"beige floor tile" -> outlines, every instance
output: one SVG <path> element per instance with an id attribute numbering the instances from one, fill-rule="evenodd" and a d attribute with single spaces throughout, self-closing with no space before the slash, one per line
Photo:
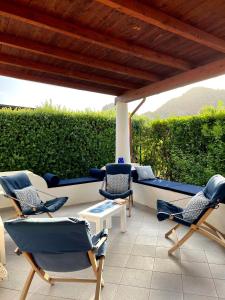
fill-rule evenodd
<path id="1" fill-rule="evenodd" d="M 220 298 L 225 298 L 225 280 L 217 279 L 214 280 L 215 284 L 217 293 Z"/>
<path id="2" fill-rule="evenodd" d="M 130 254 L 133 247 L 133 244 L 132 243 L 128 243 L 118 242 L 112 241 L 108 247 L 107 251 L 111 253 L 129 254 Z"/>
<path id="3" fill-rule="evenodd" d="M 110 283 L 114 283 L 116 284 L 120 282 L 123 274 L 124 270 L 123 268 L 116 267 L 104 266 L 103 275 L 104 281 Z"/>
<path id="4" fill-rule="evenodd" d="M 166 290 L 176 292 L 182 292 L 182 284 L 181 275 L 165 273 L 157 272 L 153 272 L 151 284 L 151 288 L 153 289 Z"/>
<path id="5" fill-rule="evenodd" d="M 139 269 L 144 270 L 153 270 L 153 268 L 154 258 L 150 257 L 137 256 L 131 255 L 130 256 L 127 262 L 126 267 L 127 268 Z"/>
<path id="6" fill-rule="evenodd" d="M 198 295 L 188 294 L 184 294 L 184 300 L 216 300 L 219 298 L 215 297 L 206 296 Z"/>
<path id="7" fill-rule="evenodd" d="M 158 236 L 157 243 L 157 247 L 169 247 L 169 248 L 173 246 L 174 244 L 171 240 L 166 238 L 162 236 Z"/>
<path id="8" fill-rule="evenodd" d="M 183 300 L 183 294 L 181 293 L 172 292 L 168 291 L 156 290 L 151 289 L 153 290 L 150 290 L 150 295 L 149 300 Z"/>
<path id="9" fill-rule="evenodd" d="M 101 299 L 104 300 L 111 300 L 115 299 L 115 296 L 118 286 L 114 284 L 109 283 L 105 283 L 105 285 L 103 289 L 102 287 L 101 295 Z"/>
<path id="10" fill-rule="evenodd" d="M 152 245 L 152 246 L 156 245 L 157 241 L 157 236 L 140 235 L 138 235 L 136 239 L 135 244 L 148 245 Z"/>
<path id="11" fill-rule="evenodd" d="M 204 251 L 202 250 L 185 249 L 181 249 L 180 254 L 181 252 L 181 260 L 195 262 L 207 262 L 207 259 Z"/>
<path id="12" fill-rule="evenodd" d="M 170 259 L 166 259 L 156 258 L 155 257 L 154 266 L 153 270 L 155 271 L 169 273 L 177 274 L 181 274 L 181 266 L 179 261 L 175 261 Z"/>
<path id="13" fill-rule="evenodd" d="M 151 245 L 144 245 L 134 244 L 133 248 L 131 252 L 132 255 L 146 256 L 155 257 L 156 247 Z"/>
<path id="14" fill-rule="evenodd" d="M 213 278 L 221 279 L 225 279 L 225 265 L 211 264 L 209 264 L 209 265 L 212 275 Z"/>
<path id="15" fill-rule="evenodd" d="M 4 288 L 17 290 L 21 290 L 23 286 L 25 283 L 26 279 L 28 275 L 28 272 L 26 271 L 20 271 L 19 269 L 17 270 L 8 270 L 8 276 L 6 280 L 0 281 L 0 288 Z"/>
<path id="16" fill-rule="evenodd" d="M 150 288 L 151 277 L 152 275 L 152 271 L 142 270 L 132 269 L 128 269 L 126 268 L 123 273 L 121 282 L 120 283 L 124 285 L 135 286 L 137 287 Z"/>
<path id="17" fill-rule="evenodd" d="M 61 298 L 52 296 L 48 296 L 44 295 L 36 294 L 29 293 L 26 299 L 27 300 L 72 300 L 69 298 Z M 13 299 L 11 300 L 15 300 L 17 299 Z"/>
<path id="18" fill-rule="evenodd" d="M 115 243 L 121 242 L 122 243 L 134 243 L 137 237 L 137 233 L 135 232 L 131 232 L 133 233 L 128 232 L 122 233 L 120 232 L 121 231 L 117 232 L 117 235 L 115 239 L 114 240 Z"/>
<path id="19" fill-rule="evenodd" d="M 182 275 L 184 293 L 188 293 L 192 294 L 210 296 L 217 296 L 213 280 L 208 278 L 193 277 L 191 276 Z"/>
<path id="20" fill-rule="evenodd" d="M 172 255 L 168 254 L 168 250 L 171 249 L 167 247 L 163 247 L 159 246 L 160 247 L 156 247 L 156 257 L 158 258 L 174 260 L 176 261 L 180 259 L 180 251 L 179 249 L 171 254 Z"/>
<path id="21" fill-rule="evenodd" d="M 182 261 L 181 267 L 182 273 L 182 274 L 187 275 L 199 277 L 204 277 L 211 278 L 212 276 L 209 268 L 208 263 L 204 263 L 192 262 Z"/>
<path id="22" fill-rule="evenodd" d="M 120 254 L 107 252 L 106 258 L 105 260 L 105 264 L 106 266 L 121 267 L 121 268 L 125 267 L 126 264 L 128 260 L 129 256 L 130 255 L 124 254 Z"/>
<path id="23" fill-rule="evenodd" d="M 128 286 L 120 285 L 117 290 L 116 294 L 115 295 L 115 300 L 148 300 L 149 298 L 149 289 Z"/>
<path id="24" fill-rule="evenodd" d="M 210 264 L 224 264 L 225 266 L 225 250 L 220 250 L 222 251 L 205 251 L 207 259 Z"/>
<path id="25" fill-rule="evenodd" d="M 20 292 L 13 290 L 10 289 L 0 288 L 0 299 L 3 300 L 15 300 L 19 299 Z"/>

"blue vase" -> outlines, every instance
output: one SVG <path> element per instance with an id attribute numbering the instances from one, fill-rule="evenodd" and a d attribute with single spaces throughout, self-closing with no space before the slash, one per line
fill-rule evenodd
<path id="1" fill-rule="evenodd" d="M 123 157 L 119 157 L 118 159 L 118 163 L 122 163 L 121 164 L 125 163 L 124 158 Z"/>

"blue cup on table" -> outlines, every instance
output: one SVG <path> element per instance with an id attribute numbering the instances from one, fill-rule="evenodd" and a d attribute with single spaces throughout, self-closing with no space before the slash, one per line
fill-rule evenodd
<path id="1" fill-rule="evenodd" d="M 125 163 L 124 158 L 123 157 L 119 157 L 118 159 L 118 163 L 122 164 Z"/>

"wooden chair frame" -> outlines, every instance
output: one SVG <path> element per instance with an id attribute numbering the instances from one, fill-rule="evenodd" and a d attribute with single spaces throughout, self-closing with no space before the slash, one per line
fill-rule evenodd
<path id="1" fill-rule="evenodd" d="M 208 208 L 204 215 L 202 216 L 196 224 L 192 224 L 187 232 L 179 241 L 176 233 L 176 229 L 183 225 L 181 224 L 177 224 L 165 234 L 166 239 L 167 238 L 173 233 L 176 237 L 176 241 L 173 247 L 169 249 L 168 254 L 171 254 L 179 248 L 196 232 L 197 232 L 210 239 L 215 241 L 225 248 L 225 235 L 220 231 L 209 223 L 206 220 L 211 213 L 212 213 L 215 208 Z M 173 216 L 169 219 L 173 220 Z"/>
<path id="2" fill-rule="evenodd" d="M 104 261 L 105 257 L 103 256 L 100 258 L 98 262 L 97 262 L 94 250 L 90 250 L 89 252 L 88 250 L 88 256 L 90 260 L 93 271 L 96 278 L 95 279 L 73 278 L 56 277 L 52 277 L 37 265 L 33 258 L 32 254 L 31 254 L 27 252 L 22 252 L 23 255 L 27 260 L 31 266 L 31 269 L 25 283 L 20 296 L 20 300 L 25 300 L 27 296 L 30 286 L 34 277 L 35 273 L 43 280 L 53 286 L 55 282 L 71 282 L 92 283 L 96 283 L 95 296 L 94 300 L 100 300 L 100 294 L 101 290 L 104 286 L 104 282 L 102 276 L 103 269 L 104 265 Z M 99 241 L 95 246 L 95 249 L 97 249 L 106 241 L 107 237 L 102 237 Z M 19 255 L 21 253 L 19 249 L 17 250 Z"/>
<path id="3" fill-rule="evenodd" d="M 133 204 L 134 206 L 133 194 L 131 195 L 129 195 L 128 200 L 128 217 L 131 217 L 131 211 Z M 104 177 L 101 187 L 102 190 L 106 189 L 106 177 Z M 128 189 L 132 189 L 132 180 L 130 180 L 128 187 Z M 106 198 L 103 199 L 106 200 Z"/>

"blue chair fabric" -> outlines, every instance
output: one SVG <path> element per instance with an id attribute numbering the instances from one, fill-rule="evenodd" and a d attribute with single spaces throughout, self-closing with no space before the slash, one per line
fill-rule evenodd
<path id="1" fill-rule="evenodd" d="M 223 176 L 219 175 L 213 175 L 209 180 L 207 184 L 203 189 L 203 192 L 205 196 L 206 197 L 210 200 L 209 204 L 201 213 L 196 220 L 195 219 L 193 223 L 186 222 L 183 218 L 182 213 L 183 209 L 168 202 L 163 200 L 157 200 L 157 217 L 159 221 L 162 221 L 169 218 L 171 214 L 181 213 L 177 216 L 174 216 L 173 219 L 176 222 L 182 224 L 186 226 L 191 226 L 191 224 L 196 224 L 209 208 L 214 208 L 220 203 L 225 203 L 225 179 Z"/>
<path id="2" fill-rule="evenodd" d="M 105 190 L 101 189 L 99 191 L 100 194 L 104 197 L 108 199 L 113 200 L 120 198 L 124 199 L 132 195 L 133 193 L 134 192 L 130 189 L 131 175 L 131 165 L 129 164 L 107 164 L 106 167 L 106 175 L 105 179 L 106 183 L 106 188 Z M 122 193 L 109 193 L 107 190 L 107 175 L 116 175 L 118 174 L 127 174 L 129 175 L 128 180 L 128 190 Z"/>
<path id="3" fill-rule="evenodd" d="M 84 220 L 80 220 L 76 218 L 27 218 L 25 219 L 18 219 L 7 221 L 4 224 L 7 231 L 21 251 L 30 253 L 40 268 L 48 271 L 63 272 L 69 272 L 83 269 L 89 267 L 91 264 L 87 255 L 87 251 L 91 250 L 95 250 L 95 246 L 102 236 L 108 236 L 107 230 L 103 230 L 96 235 L 91 235 L 88 223 Z M 106 241 L 100 248 L 96 250 L 96 258 L 98 259 L 103 256 L 105 256 L 106 250 Z"/>
<path id="4" fill-rule="evenodd" d="M 0 183 L 2 186 L 6 194 L 12 197 L 17 199 L 17 197 L 14 191 L 17 189 L 22 189 L 24 188 L 32 185 L 27 174 L 23 172 L 20 172 L 14 175 L 0 177 Z M 65 204 L 68 199 L 68 197 L 58 197 L 60 198 L 56 198 L 46 201 L 45 203 L 43 202 L 33 210 L 32 208 L 24 210 L 23 211 L 21 207 L 19 201 L 14 201 L 18 207 L 21 211 L 23 215 L 32 215 L 49 212 L 54 212 L 58 210 Z"/>

